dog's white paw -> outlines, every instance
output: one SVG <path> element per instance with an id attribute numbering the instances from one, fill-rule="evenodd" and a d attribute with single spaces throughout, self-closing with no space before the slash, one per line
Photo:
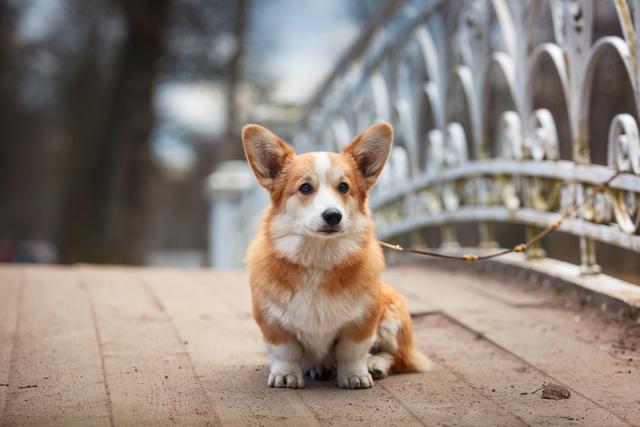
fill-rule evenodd
<path id="1" fill-rule="evenodd" d="M 359 373 L 348 373 L 344 375 L 338 375 L 338 387 L 348 389 L 362 389 L 371 388 L 373 385 L 373 380 L 371 375 L 367 372 L 363 372 Z"/>
<path id="2" fill-rule="evenodd" d="M 298 366 L 297 370 L 295 367 L 279 367 L 271 370 L 268 377 L 268 386 L 278 388 L 304 388 L 305 385 L 302 371 Z"/>

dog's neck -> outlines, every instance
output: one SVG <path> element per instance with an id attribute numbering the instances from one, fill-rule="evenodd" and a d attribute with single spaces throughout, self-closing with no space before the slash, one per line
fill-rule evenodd
<path id="1" fill-rule="evenodd" d="M 357 235 L 343 236 L 338 236 L 330 238 L 322 237 L 316 237 L 294 234 L 279 236 L 273 236 L 273 241 L 276 249 L 282 257 L 293 263 L 297 264 L 309 269 L 330 270 L 357 255 L 362 249 L 370 233 L 366 232 Z"/>

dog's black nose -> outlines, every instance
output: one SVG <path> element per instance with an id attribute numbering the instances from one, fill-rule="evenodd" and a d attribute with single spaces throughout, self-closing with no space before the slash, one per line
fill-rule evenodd
<path id="1" fill-rule="evenodd" d="M 333 226 L 339 224 L 341 220 L 342 216 L 342 215 L 338 210 L 334 209 L 327 209 L 322 213 L 322 217 L 325 221 L 328 224 Z"/>

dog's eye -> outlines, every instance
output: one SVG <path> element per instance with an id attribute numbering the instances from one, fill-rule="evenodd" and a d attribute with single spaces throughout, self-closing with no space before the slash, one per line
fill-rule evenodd
<path id="1" fill-rule="evenodd" d="M 299 192 L 303 194 L 309 194 L 313 191 L 313 187 L 308 183 L 303 183 L 299 188 Z"/>
<path id="2" fill-rule="evenodd" d="M 349 189 L 349 187 L 347 183 L 343 182 L 341 182 L 338 186 L 337 188 L 340 193 L 347 193 Z"/>

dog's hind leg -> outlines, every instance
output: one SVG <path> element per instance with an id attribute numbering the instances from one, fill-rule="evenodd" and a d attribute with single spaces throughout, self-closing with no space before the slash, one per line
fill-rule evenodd
<path id="1" fill-rule="evenodd" d="M 388 303 L 378 327 L 377 336 L 374 355 L 381 354 L 375 352 L 384 352 L 392 356 L 391 367 L 390 369 L 392 373 L 426 372 L 431 366 L 430 360 L 415 348 L 412 331 L 411 318 L 404 298 L 396 291 L 388 285 L 383 284 L 383 292 L 388 299 Z"/>
<path id="2" fill-rule="evenodd" d="M 383 351 L 373 354 L 369 355 L 368 362 L 368 370 L 374 380 L 385 378 L 389 373 L 395 357 L 391 354 Z"/>

